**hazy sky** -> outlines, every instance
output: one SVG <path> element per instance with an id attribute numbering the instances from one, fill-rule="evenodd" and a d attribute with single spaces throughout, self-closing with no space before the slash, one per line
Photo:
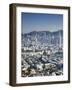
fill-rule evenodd
<path id="1" fill-rule="evenodd" d="M 22 27 L 21 25 L 22 33 L 26 33 L 34 31 L 56 31 L 60 29 L 63 29 L 63 15 L 61 14 L 46 14 L 32 13 L 26 13 L 22 12 L 21 17 L 21 23 Z"/>

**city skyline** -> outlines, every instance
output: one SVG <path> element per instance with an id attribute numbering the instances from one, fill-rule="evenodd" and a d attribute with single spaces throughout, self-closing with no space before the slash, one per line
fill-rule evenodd
<path id="1" fill-rule="evenodd" d="M 63 15 L 61 14 L 47 14 L 33 13 L 26 13 L 22 12 L 21 17 L 21 24 L 22 26 L 21 27 L 22 33 L 28 33 L 34 31 L 49 31 L 53 32 L 54 31 L 63 30 Z"/>

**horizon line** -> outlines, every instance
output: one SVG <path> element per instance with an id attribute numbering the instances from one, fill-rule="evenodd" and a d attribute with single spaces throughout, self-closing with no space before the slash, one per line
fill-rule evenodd
<path id="1" fill-rule="evenodd" d="M 61 30 L 52 31 L 48 30 L 44 31 L 39 31 L 35 30 L 30 32 L 24 33 L 22 31 L 22 34 L 27 34 L 33 32 L 54 32 L 63 31 L 63 29 L 59 29 Z"/>

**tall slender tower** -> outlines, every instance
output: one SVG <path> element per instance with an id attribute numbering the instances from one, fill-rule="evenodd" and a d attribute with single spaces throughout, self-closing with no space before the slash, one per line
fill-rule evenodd
<path id="1" fill-rule="evenodd" d="M 49 45 L 51 45 L 51 35 L 49 33 Z"/>
<path id="2" fill-rule="evenodd" d="M 35 41 L 36 46 L 37 44 L 37 34 L 36 32 Z"/>
<path id="3" fill-rule="evenodd" d="M 60 43 L 59 47 L 61 48 L 61 33 L 59 31 L 59 45 Z"/>

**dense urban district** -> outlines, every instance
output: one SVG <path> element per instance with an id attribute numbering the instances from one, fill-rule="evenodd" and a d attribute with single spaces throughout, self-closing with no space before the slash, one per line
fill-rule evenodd
<path id="1" fill-rule="evenodd" d="M 23 34 L 22 32 L 21 36 L 21 76 L 24 77 L 29 77 L 44 76 L 58 76 L 63 75 L 63 30 L 59 30 L 57 31 L 52 32 L 48 31 L 34 31 L 27 33 Z"/>

